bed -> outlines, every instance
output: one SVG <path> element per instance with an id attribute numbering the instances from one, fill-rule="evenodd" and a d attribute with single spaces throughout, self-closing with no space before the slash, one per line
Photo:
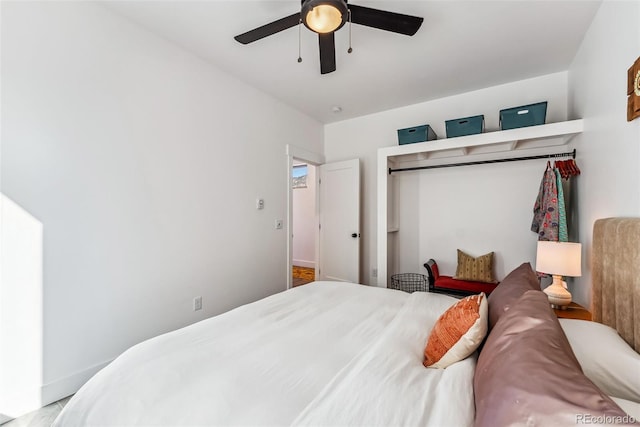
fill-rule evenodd
<path id="1" fill-rule="evenodd" d="M 413 294 L 347 283 L 317 282 L 280 293 L 221 315 L 146 341 L 131 348 L 87 382 L 67 405 L 55 422 L 54 426 L 129 425 L 347 425 L 359 424 L 378 425 L 471 425 L 474 414 L 472 386 L 475 358 L 471 357 L 447 370 L 433 370 L 422 367 L 422 353 L 430 328 L 442 312 L 457 300 L 444 295 L 423 293 Z M 434 397 L 428 400 L 415 398 L 426 393 Z M 449 404 L 459 409 L 455 413 L 448 412 Z"/>
<path id="2" fill-rule="evenodd" d="M 295 425 L 464 426 L 614 424 L 632 424 L 640 414 L 640 376 L 640 356 L 628 343 L 640 328 L 640 316 L 633 307 L 614 305 L 619 315 L 598 314 L 599 308 L 610 313 L 611 286 L 603 282 L 593 288 L 602 295 L 594 298 L 594 315 L 614 320 L 628 331 L 624 341 L 612 327 L 592 322 L 560 323 L 549 307 L 530 265 L 526 262 L 509 274 L 489 297 L 487 320 L 490 331 L 480 351 L 443 369 L 424 368 L 425 345 L 440 316 L 459 300 L 449 296 L 425 292 L 410 293 L 339 282 L 318 282 L 298 287 L 141 343 L 129 349 L 86 383 L 73 397 L 54 422 L 53 426 L 116 426 Z M 609 236 L 616 233 L 608 225 L 603 232 L 608 244 L 602 246 L 598 230 L 594 236 L 594 256 L 617 256 L 610 248 Z M 611 353 L 594 351 L 593 334 L 616 345 L 616 356 L 625 363 L 611 363 Z M 639 285 L 633 281 L 631 286 L 613 286 L 616 300 L 638 294 Z M 633 243 L 640 241 L 639 227 Z M 594 333 L 593 325 L 606 329 Z M 628 228 L 621 234 L 628 240 Z"/>

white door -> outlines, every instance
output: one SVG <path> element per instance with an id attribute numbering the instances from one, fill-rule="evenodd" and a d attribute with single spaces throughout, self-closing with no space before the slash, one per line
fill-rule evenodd
<path id="1" fill-rule="evenodd" d="M 335 163 L 324 164 L 319 167 L 320 172 L 319 195 L 319 263 L 318 280 L 327 280 L 344 281 L 359 283 L 360 251 L 360 181 L 359 158 Z"/>

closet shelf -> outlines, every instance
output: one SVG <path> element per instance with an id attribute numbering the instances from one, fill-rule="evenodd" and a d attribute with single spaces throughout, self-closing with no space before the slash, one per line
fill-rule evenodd
<path id="1" fill-rule="evenodd" d="M 583 131 L 583 119 L 499 131 L 411 144 L 380 148 L 378 153 L 394 163 L 421 161 L 444 158 L 493 153 L 508 152 L 525 149 L 538 148 L 566 145 L 576 135 Z"/>

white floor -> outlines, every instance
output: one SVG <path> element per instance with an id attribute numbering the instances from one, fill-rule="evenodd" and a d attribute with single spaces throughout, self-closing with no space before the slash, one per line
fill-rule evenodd
<path id="1" fill-rule="evenodd" d="M 36 411 L 27 414 L 3 424 L 2 427 L 50 427 L 53 422 L 62 409 L 72 396 L 69 397 L 53 403 Z"/>

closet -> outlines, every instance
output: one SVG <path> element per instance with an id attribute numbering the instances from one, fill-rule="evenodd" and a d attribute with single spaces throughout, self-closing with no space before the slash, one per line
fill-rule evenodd
<path id="1" fill-rule="evenodd" d="M 377 181 L 377 267 L 378 271 L 377 286 L 386 287 L 391 274 L 400 272 L 397 254 L 398 248 L 398 236 L 401 232 L 402 222 L 399 218 L 406 213 L 403 209 L 412 209 L 412 206 L 405 206 L 407 202 L 406 188 L 399 192 L 398 182 L 407 179 L 398 171 L 444 168 L 453 166 L 470 165 L 493 163 L 501 163 L 518 159 L 540 159 L 557 155 L 570 155 L 575 152 L 567 148 L 572 138 L 583 131 L 583 120 L 569 121 L 439 140 L 406 145 L 385 147 L 378 150 Z M 538 181 L 533 185 L 537 187 Z"/>

